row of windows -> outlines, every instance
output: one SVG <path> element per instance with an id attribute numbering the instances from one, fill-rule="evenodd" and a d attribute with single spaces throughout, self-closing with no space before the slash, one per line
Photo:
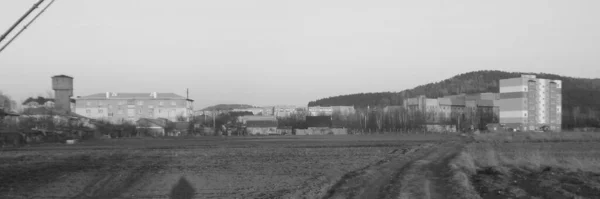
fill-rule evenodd
<path id="1" fill-rule="evenodd" d="M 124 114 L 124 110 L 123 109 L 119 109 L 117 112 L 117 114 Z M 97 113 L 101 114 L 105 112 L 104 111 L 103 109 L 97 109 Z M 90 109 L 86 109 L 86 114 L 88 114 L 88 115 L 92 113 L 92 110 Z M 154 113 L 153 109 L 149 110 L 148 111 L 149 114 L 153 114 Z M 158 109 L 158 113 L 160 114 L 163 113 L 163 109 Z M 142 109 L 138 109 L 137 113 L 140 114 L 142 114 Z M 175 110 L 173 109 L 172 109 L 168 111 L 172 112 L 170 113 L 173 114 L 174 114 Z M 128 113 L 129 112 L 135 109 L 128 109 Z M 109 116 L 113 115 L 113 113 L 109 113 Z"/>
<path id="2" fill-rule="evenodd" d="M 144 105 L 144 101 L 137 101 L 137 103 L 134 103 L 134 101 L 119 101 L 118 104 L 120 106 L 127 104 L 128 105 L 133 105 L 137 104 L 138 106 L 142 106 Z M 99 106 L 103 106 L 104 104 L 104 102 L 102 101 L 98 101 L 96 104 Z M 164 106 L 166 103 L 163 101 L 159 101 L 158 105 L 160 106 Z M 92 106 L 93 103 L 91 101 L 87 101 L 86 104 L 86 106 Z M 175 106 L 177 105 L 176 101 L 170 101 L 170 105 Z M 112 107 L 112 104 L 108 104 L 109 107 Z M 150 105 L 148 106 L 153 106 L 151 105 Z"/>

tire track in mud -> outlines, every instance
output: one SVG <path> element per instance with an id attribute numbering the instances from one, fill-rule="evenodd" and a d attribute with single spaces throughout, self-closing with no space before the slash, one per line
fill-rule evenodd
<path id="1" fill-rule="evenodd" d="M 452 142 L 444 143 L 431 143 L 418 146 L 403 152 L 402 156 L 396 156 L 369 166 L 346 174 L 329 189 L 323 199 L 338 198 L 412 198 L 412 196 L 419 195 L 415 198 L 438 198 L 439 194 L 434 192 L 446 192 L 446 189 L 439 188 L 444 185 L 439 182 L 444 180 L 440 173 L 445 171 L 441 167 L 452 155 L 458 151 L 460 143 Z"/>
<path id="2" fill-rule="evenodd" d="M 386 175 L 394 170 L 402 170 L 408 162 L 415 154 L 415 152 L 431 147 L 433 145 L 428 143 L 429 144 L 422 144 L 414 147 L 401 149 L 393 151 L 391 153 L 398 153 L 397 155 L 383 160 L 381 160 L 376 163 L 360 169 L 347 173 L 338 180 L 327 192 L 323 199 L 336 198 L 353 198 L 362 195 L 370 185 L 369 184 L 376 180 L 384 180 Z"/>
<path id="3" fill-rule="evenodd" d="M 84 188 L 82 192 L 71 198 L 74 199 L 94 199 L 115 198 L 126 192 L 143 178 L 151 172 L 157 171 L 164 168 L 168 161 L 159 161 L 147 160 L 135 165 L 130 165 L 128 164 L 115 166 L 104 170 L 100 173 L 99 177 L 96 178 Z"/>

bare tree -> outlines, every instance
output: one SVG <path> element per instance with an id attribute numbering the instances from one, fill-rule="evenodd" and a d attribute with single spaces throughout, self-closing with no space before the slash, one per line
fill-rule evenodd
<path id="1" fill-rule="evenodd" d="M 55 98 L 54 91 L 50 90 L 47 90 L 45 94 L 45 97 L 48 99 L 53 99 Z"/>

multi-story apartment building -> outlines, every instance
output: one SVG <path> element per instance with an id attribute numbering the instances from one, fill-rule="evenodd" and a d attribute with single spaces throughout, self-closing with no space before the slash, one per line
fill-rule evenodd
<path id="1" fill-rule="evenodd" d="M 77 98 L 76 109 L 76 113 L 90 118 L 106 120 L 111 122 L 132 121 L 136 121 L 141 118 L 164 118 L 172 121 L 176 121 L 178 116 L 188 118 L 192 116 L 193 112 L 193 100 L 181 96 L 173 93 L 159 93 L 155 92 L 149 93 L 116 93 L 108 92 L 90 95 Z"/>
<path id="2" fill-rule="evenodd" d="M 562 122 L 561 120 L 562 114 L 561 110 L 562 104 L 562 82 L 558 80 L 540 79 L 533 75 L 523 75 L 518 78 L 506 79 L 500 80 L 500 123 L 504 124 L 509 127 L 521 130 L 536 130 L 545 126 L 551 130 L 560 131 Z"/>

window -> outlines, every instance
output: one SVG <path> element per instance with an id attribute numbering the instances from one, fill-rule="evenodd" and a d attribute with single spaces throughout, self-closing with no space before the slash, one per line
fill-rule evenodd
<path id="1" fill-rule="evenodd" d="M 155 107 L 152 105 L 148 105 L 149 110 L 150 109 L 153 109 Z"/>
<path id="2" fill-rule="evenodd" d="M 138 114 L 142 114 L 142 109 L 138 109 Z"/>
<path id="3" fill-rule="evenodd" d="M 171 105 L 174 106 L 176 105 L 176 102 L 175 101 L 171 101 Z"/>
<path id="4" fill-rule="evenodd" d="M 164 102 L 163 101 L 159 101 L 159 106 L 163 106 L 164 104 Z"/>
<path id="5" fill-rule="evenodd" d="M 123 110 L 121 109 L 119 109 L 118 112 L 118 114 L 123 114 Z"/>
<path id="6" fill-rule="evenodd" d="M 138 100 L 137 105 L 142 106 L 143 105 L 143 101 L 139 101 Z"/>

